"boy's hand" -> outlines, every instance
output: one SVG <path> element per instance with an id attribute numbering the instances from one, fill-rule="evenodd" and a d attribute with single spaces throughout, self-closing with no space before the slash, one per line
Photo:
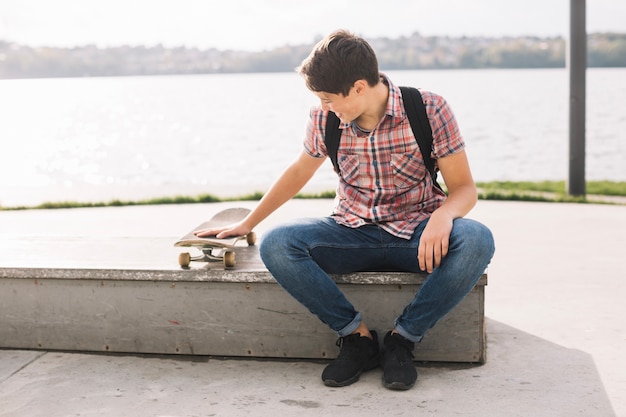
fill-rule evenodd
<path id="1" fill-rule="evenodd" d="M 219 228 L 206 229 L 195 231 L 194 230 L 194 234 L 199 237 L 215 237 L 219 239 L 226 238 L 232 236 L 242 236 L 246 235 L 250 233 L 251 229 L 242 223 L 236 223 L 231 225 Z"/>
<path id="2" fill-rule="evenodd" d="M 437 210 L 432 215 L 428 222 L 421 237 L 417 255 L 420 269 L 429 273 L 436 267 L 440 266 L 442 259 L 448 254 L 449 240 L 453 224 L 453 218 L 442 210 Z"/>

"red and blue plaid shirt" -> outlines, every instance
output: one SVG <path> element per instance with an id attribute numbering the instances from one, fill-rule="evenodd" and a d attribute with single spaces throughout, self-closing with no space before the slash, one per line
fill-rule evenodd
<path id="1" fill-rule="evenodd" d="M 340 168 L 339 181 L 333 216 L 338 223 L 351 227 L 374 223 L 395 236 L 409 239 L 419 223 L 429 217 L 445 200 L 445 194 L 433 186 L 433 181 L 424 164 L 423 159 L 405 111 L 400 90 L 386 76 L 382 75 L 389 88 L 389 97 L 384 118 L 369 135 L 358 134 L 352 124 L 341 124 L 342 134 L 338 152 L 338 163 Z M 430 122 L 433 135 L 432 156 L 435 160 L 464 150 L 465 145 L 452 111 L 442 97 L 431 92 L 420 90 Z M 316 106 L 311 112 L 304 144 L 305 152 L 314 157 L 326 157 L 328 153 L 324 143 L 325 127 L 328 113 Z"/>

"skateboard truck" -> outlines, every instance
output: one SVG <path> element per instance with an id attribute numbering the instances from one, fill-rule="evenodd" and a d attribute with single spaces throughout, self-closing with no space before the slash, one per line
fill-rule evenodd
<path id="1" fill-rule="evenodd" d="M 235 252 L 232 247 L 216 246 L 207 246 L 198 248 L 202 251 L 202 255 L 197 256 L 193 256 L 188 252 L 183 252 L 179 254 L 178 261 L 179 265 L 183 268 L 188 268 L 191 262 L 223 262 L 225 268 L 231 268 L 235 266 L 236 262 Z M 253 246 L 256 241 L 256 236 L 254 232 L 251 232 L 246 235 L 237 238 L 237 239 L 233 244 L 237 241 L 245 239 L 249 246 Z"/>

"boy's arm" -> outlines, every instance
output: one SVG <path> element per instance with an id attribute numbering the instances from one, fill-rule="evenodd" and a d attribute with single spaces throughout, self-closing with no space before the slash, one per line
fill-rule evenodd
<path id="1" fill-rule="evenodd" d="M 298 193 L 311 178 L 326 158 L 315 158 L 302 151 L 295 161 L 291 163 L 265 194 L 256 207 L 240 222 L 223 228 L 202 230 L 195 233 L 198 237 L 211 236 L 216 236 L 218 238 L 224 238 L 231 236 L 245 235 L 273 212 Z"/>
<path id="2" fill-rule="evenodd" d="M 465 150 L 449 156 L 438 159 L 437 163 L 448 190 L 448 197 L 440 207 L 433 212 L 421 237 L 418 252 L 418 260 L 421 269 L 430 272 L 436 267 L 440 265 L 441 260 L 448 253 L 449 238 L 452 228 L 453 220 L 464 216 L 473 208 L 477 200 L 477 191 L 471 173 Z"/>

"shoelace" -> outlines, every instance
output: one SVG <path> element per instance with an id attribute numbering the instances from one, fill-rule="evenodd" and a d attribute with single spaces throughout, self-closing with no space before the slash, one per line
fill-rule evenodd
<path id="1" fill-rule="evenodd" d="M 398 361 L 398 362 L 403 363 L 413 361 L 414 357 L 412 350 L 412 342 L 395 337 L 390 345 L 385 347 L 390 356 Z"/>
<path id="2" fill-rule="evenodd" d="M 336 346 L 340 348 L 340 352 L 338 356 L 339 357 L 350 355 L 354 352 L 358 352 L 358 348 L 356 342 L 358 335 L 348 335 L 350 336 L 340 337 L 336 342 Z"/>

